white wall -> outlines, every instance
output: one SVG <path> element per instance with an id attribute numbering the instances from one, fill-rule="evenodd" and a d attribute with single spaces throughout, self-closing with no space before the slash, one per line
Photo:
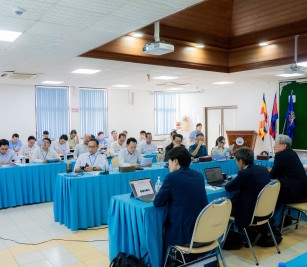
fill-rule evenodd
<path id="1" fill-rule="evenodd" d="M 236 84 L 225 86 L 215 90 L 207 90 L 203 93 L 199 94 L 183 94 L 179 96 L 180 104 L 178 114 L 178 119 L 180 119 L 185 115 L 192 118 L 191 130 L 194 130 L 196 122 L 204 122 L 203 113 L 203 107 L 218 106 L 238 105 L 238 110 L 237 125 L 239 125 L 238 130 L 254 130 L 258 133 L 258 127 L 260 119 L 260 107 L 263 93 L 265 93 L 269 118 L 271 114 L 274 95 L 278 88 L 278 82 L 262 81 L 248 81 L 241 84 Z M 134 104 L 129 104 L 129 90 L 109 90 L 108 97 L 108 124 L 109 132 L 114 129 L 118 131 L 127 130 L 129 136 L 133 136 L 138 137 L 139 131 L 143 130 L 154 132 L 154 96 L 148 92 L 144 91 L 138 91 L 134 93 Z M 34 86 L 27 86 L 5 85 L 0 85 L 0 96 L 1 102 L 0 109 L 2 117 L 2 121 L 0 131 L 0 138 L 5 138 L 10 139 L 12 133 L 16 132 L 20 134 L 22 141 L 25 141 L 29 135 L 35 135 L 35 90 Z M 79 97 L 78 87 L 70 87 L 70 92 L 71 108 L 79 108 Z M 258 139 L 256 145 L 256 153 L 270 148 L 269 136 L 267 135 L 264 142 Z M 78 131 L 80 127 L 79 112 L 71 112 L 71 127 Z"/>

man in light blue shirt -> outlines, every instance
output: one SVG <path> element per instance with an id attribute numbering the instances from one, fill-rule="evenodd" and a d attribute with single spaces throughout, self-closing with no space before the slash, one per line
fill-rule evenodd
<path id="1" fill-rule="evenodd" d="M 19 134 L 15 133 L 12 136 L 12 140 L 9 141 L 9 149 L 11 149 L 15 151 L 17 153 L 19 151 L 23 144 L 22 143 L 19 139 Z"/>
<path id="2" fill-rule="evenodd" d="M 1 139 L 0 142 L 0 165 L 12 165 L 14 164 L 13 159 L 15 162 L 19 162 L 19 157 L 18 159 L 17 155 L 14 150 L 10 149 L 9 148 L 9 142 L 5 139 Z"/>
<path id="3" fill-rule="evenodd" d="M 99 144 L 99 148 L 107 148 L 108 141 L 107 140 L 104 136 L 104 134 L 101 130 L 100 133 L 99 131 L 96 138 Z"/>
<path id="4" fill-rule="evenodd" d="M 149 132 L 147 132 L 146 135 L 146 140 L 140 144 L 138 145 L 138 149 L 141 154 L 150 154 L 158 151 L 158 148 L 156 144 L 152 143 L 152 134 Z"/>
<path id="5" fill-rule="evenodd" d="M 37 140 L 36 144 L 37 144 L 38 147 L 41 147 L 42 141 L 44 138 L 49 138 L 49 132 L 45 130 L 44 132 L 43 130 L 43 134 L 41 139 Z"/>
<path id="6" fill-rule="evenodd" d="M 192 143 L 196 141 L 196 136 L 198 133 L 202 133 L 202 125 L 201 123 L 197 123 L 196 126 L 196 130 L 192 131 L 190 134 L 189 139 L 190 143 Z"/>
<path id="7" fill-rule="evenodd" d="M 137 140 L 134 138 L 132 137 L 127 139 L 127 144 L 125 149 L 120 150 L 118 154 L 119 166 L 134 166 L 138 168 L 143 159 L 143 157 L 140 152 L 136 149 L 137 145 Z"/>

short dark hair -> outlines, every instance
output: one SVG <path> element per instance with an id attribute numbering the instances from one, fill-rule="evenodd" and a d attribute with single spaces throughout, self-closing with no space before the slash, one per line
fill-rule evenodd
<path id="1" fill-rule="evenodd" d="M 175 130 L 171 131 L 170 135 L 173 136 L 173 135 L 178 133 L 176 132 L 178 131 Z"/>
<path id="2" fill-rule="evenodd" d="M 191 156 L 187 149 L 183 147 L 176 147 L 172 149 L 168 152 L 167 158 L 173 161 L 175 159 L 177 159 L 181 167 L 189 167 L 189 166 L 191 162 Z"/>
<path id="3" fill-rule="evenodd" d="M 59 139 L 64 139 L 62 140 L 68 141 L 68 136 L 66 134 L 62 134 Z"/>
<path id="4" fill-rule="evenodd" d="M 245 165 L 253 164 L 254 162 L 254 154 L 252 149 L 248 147 L 240 147 L 242 148 L 238 148 L 234 153 L 234 156 L 238 161 L 241 160 L 245 163 Z"/>
<path id="5" fill-rule="evenodd" d="M 126 134 L 124 133 L 120 133 L 118 137 L 120 140 L 121 137 L 125 137 L 126 139 Z"/>
<path id="6" fill-rule="evenodd" d="M 97 136 L 98 136 L 102 134 L 103 134 L 105 133 L 101 131 L 99 132 L 98 132 Z"/>
<path id="7" fill-rule="evenodd" d="M 35 140 L 37 139 L 33 136 L 29 136 L 28 139 L 28 141 L 33 140 L 37 141 Z"/>
<path id="8" fill-rule="evenodd" d="M 177 134 L 177 133 L 173 135 L 172 138 L 174 141 L 176 137 L 182 138 L 180 139 L 183 140 L 183 136 L 181 134 Z"/>
<path id="9" fill-rule="evenodd" d="M 137 141 L 134 137 L 130 137 L 129 139 L 128 137 L 126 144 L 128 145 L 132 142 L 137 143 Z"/>
<path id="10" fill-rule="evenodd" d="M 77 131 L 76 130 L 72 130 L 71 129 L 70 134 L 77 134 Z"/>
<path id="11" fill-rule="evenodd" d="M 99 146 L 99 143 L 97 139 L 96 138 L 92 138 L 88 141 L 91 142 L 92 141 L 96 143 L 97 146 Z"/>
<path id="12" fill-rule="evenodd" d="M 49 135 L 49 133 L 46 129 L 44 132 L 43 130 L 43 135 Z"/>
<path id="13" fill-rule="evenodd" d="M 225 137 L 223 136 L 219 136 L 216 140 L 215 146 L 218 146 L 218 142 L 221 142 L 225 140 Z"/>
<path id="14" fill-rule="evenodd" d="M 145 130 L 141 130 L 140 133 L 141 134 L 145 134 L 146 136 L 146 131 Z"/>
<path id="15" fill-rule="evenodd" d="M 0 142 L 0 146 L 5 146 L 5 145 L 9 146 L 9 144 L 8 140 L 4 139 L 1 139 Z"/>
<path id="16" fill-rule="evenodd" d="M 114 132 L 118 132 L 116 130 L 112 130 L 111 133 L 112 135 Z"/>
<path id="17" fill-rule="evenodd" d="M 12 135 L 12 138 L 16 137 L 19 138 L 19 134 L 15 133 Z"/>
<path id="18" fill-rule="evenodd" d="M 152 135 L 151 132 L 147 132 L 146 134 L 146 138 L 150 135 Z"/>
<path id="19" fill-rule="evenodd" d="M 51 139 L 49 138 L 43 138 L 42 142 L 43 141 L 48 141 L 50 145 L 51 143 Z"/>
<path id="20" fill-rule="evenodd" d="M 202 126 L 202 124 L 201 123 L 197 123 L 196 125 L 196 129 L 198 126 Z"/>
<path id="21" fill-rule="evenodd" d="M 204 136 L 204 134 L 202 133 L 197 133 L 196 138 L 199 136 L 205 137 Z"/>

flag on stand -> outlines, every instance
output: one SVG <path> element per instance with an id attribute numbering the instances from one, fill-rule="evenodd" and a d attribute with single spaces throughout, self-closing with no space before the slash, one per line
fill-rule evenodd
<path id="1" fill-rule="evenodd" d="M 275 95 L 273 105 L 271 120 L 270 128 L 269 129 L 269 133 L 275 141 L 276 135 L 276 122 L 278 118 L 278 113 L 276 97 L 276 92 Z"/>
<path id="2" fill-rule="evenodd" d="M 286 116 L 286 128 L 287 134 L 293 141 L 294 137 L 294 129 L 296 125 L 296 119 L 294 111 L 293 96 L 293 90 L 290 95 L 290 96 L 287 113 Z"/>
<path id="3" fill-rule="evenodd" d="M 264 140 L 264 138 L 267 133 L 267 112 L 265 99 L 265 95 L 263 93 L 263 99 L 261 105 L 261 109 L 260 113 L 261 117 L 263 114 L 263 119 L 261 120 L 259 124 L 258 137 L 259 138 L 263 140 Z"/>

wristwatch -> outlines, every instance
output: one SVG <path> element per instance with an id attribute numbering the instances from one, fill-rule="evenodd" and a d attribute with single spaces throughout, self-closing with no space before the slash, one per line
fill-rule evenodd
<path id="1" fill-rule="evenodd" d="M 97 170 L 96 167 L 93 167 L 93 171 L 96 171 Z"/>

